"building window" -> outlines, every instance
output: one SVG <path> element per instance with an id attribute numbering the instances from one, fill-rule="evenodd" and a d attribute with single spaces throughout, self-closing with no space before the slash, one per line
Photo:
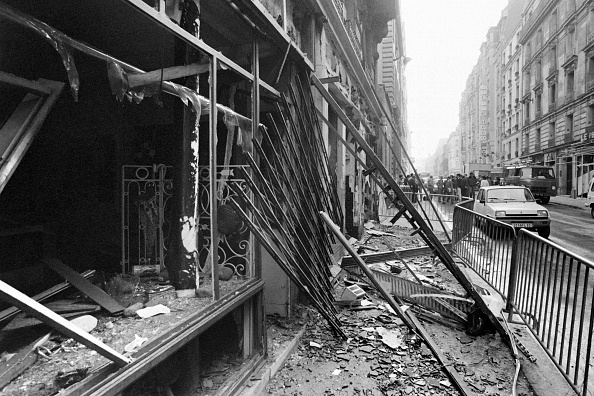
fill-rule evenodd
<path id="1" fill-rule="evenodd" d="M 549 147 L 551 147 L 555 145 L 555 122 L 550 122 L 549 125 Z"/>
<path id="2" fill-rule="evenodd" d="M 524 105 L 525 116 L 524 118 L 527 123 L 530 119 L 530 102 L 526 102 Z"/>
<path id="3" fill-rule="evenodd" d="M 554 105 L 556 101 L 556 84 L 551 84 L 549 88 L 549 103 L 552 105 Z"/>
<path id="4" fill-rule="evenodd" d="M 573 137 L 573 130 L 574 118 L 573 114 L 570 114 L 566 116 L 566 121 L 565 119 L 566 125 L 566 132 L 568 136 Z"/>
<path id="5" fill-rule="evenodd" d="M 574 89 L 574 71 L 572 70 L 571 72 L 567 73 L 567 79 L 566 83 L 567 87 L 567 92 L 568 94 L 573 93 Z"/>
<path id="6" fill-rule="evenodd" d="M 540 150 L 541 146 L 541 128 L 537 128 L 535 134 L 535 150 Z"/>
<path id="7" fill-rule="evenodd" d="M 542 111 L 542 95 L 540 92 L 536 94 L 536 100 L 535 98 L 536 104 L 535 103 L 536 108 L 535 110 L 538 118 Z"/>
<path id="8" fill-rule="evenodd" d="M 594 105 L 589 105 L 587 109 L 587 124 L 590 126 L 594 125 Z"/>
<path id="9" fill-rule="evenodd" d="M 587 61 L 588 66 L 587 79 L 586 78 L 587 84 L 586 91 L 590 91 L 590 90 L 594 89 L 594 53 L 591 53 Z"/>
<path id="10" fill-rule="evenodd" d="M 554 72 L 557 68 L 557 50 L 556 46 L 552 46 L 550 50 L 550 62 L 549 75 L 554 73 Z"/>

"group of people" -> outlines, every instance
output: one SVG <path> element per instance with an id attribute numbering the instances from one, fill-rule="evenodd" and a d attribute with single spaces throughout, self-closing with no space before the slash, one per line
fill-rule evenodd
<path id="1" fill-rule="evenodd" d="M 435 180 L 431 174 L 426 182 L 426 188 L 429 195 L 437 195 L 439 203 L 452 203 L 460 201 L 464 198 L 470 198 L 474 199 L 476 192 L 480 187 L 499 184 L 499 178 L 492 179 L 491 177 L 483 176 L 476 177 L 472 171 L 470 175 L 462 174 L 450 175 L 446 177 L 440 176 Z M 412 197 L 411 201 L 414 203 L 418 201 L 418 194 L 422 189 L 423 182 L 413 174 L 405 176 L 400 175 L 399 180 L 399 184 L 409 187 Z"/>

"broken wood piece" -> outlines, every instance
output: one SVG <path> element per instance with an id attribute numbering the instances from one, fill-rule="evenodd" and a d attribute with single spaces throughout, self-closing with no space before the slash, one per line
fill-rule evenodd
<path id="1" fill-rule="evenodd" d="M 71 313 L 84 311 L 85 312 L 91 312 L 100 310 L 100 306 L 93 304 L 85 304 L 73 302 L 69 302 L 65 300 L 58 301 L 50 302 L 42 304 L 56 313 Z"/>
<path id="2" fill-rule="evenodd" d="M 175 66 L 143 73 L 131 73 L 127 74 L 129 87 L 132 88 L 162 81 L 167 81 L 189 76 L 208 72 L 210 69 L 210 63 L 204 63 L 202 64 L 194 63 L 189 65 Z"/>
<path id="3" fill-rule="evenodd" d="M 112 314 L 117 314 L 123 312 L 124 308 L 111 296 L 101 289 L 93 284 L 71 268 L 57 259 L 44 259 L 43 262 L 71 283 L 75 287 Z"/>
<path id="4" fill-rule="evenodd" d="M 209 62 L 204 64 L 193 64 L 180 66 L 176 66 L 152 71 L 144 73 L 132 73 L 128 74 L 128 83 L 130 88 L 145 85 L 162 81 L 167 81 L 175 79 L 208 72 L 210 68 Z"/>
<path id="5" fill-rule="evenodd" d="M 0 280 L 0 298 L 18 307 L 25 312 L 39 319 L 50 326 L 56 329 L 63 334 L 96 351 L 114 362 L 121 367 L 127 365 L 130 361 L 130 359 L 120 354 L 96 338 L 81 330 L 70 322 L 11 286 Z"/>
<path id="6" fill-rule="evenodd" d="M 9 383 L 15 378 L 36 362 L 37 358 L 37 348 L 49 340 L 52 332 L 47 333 L 24 348 L 23 348 L 10 359 L 0 364 L 0 389 L 4 388 Z"/>
<path id="7" fill-rule="evenodd" d="M 73 285 L 66 281 L 50 288 L 32 297 L 32 299 L 39 302 L 47 299 L 67 289 Z M 20 310 L 16 307 L 10 307 L 0 312 L 0 323 L 12 317 L 17 314 Z M 95 270 L 88 270 L 80 274 L 82 277 L 87 279 L 95 275 Z"/>

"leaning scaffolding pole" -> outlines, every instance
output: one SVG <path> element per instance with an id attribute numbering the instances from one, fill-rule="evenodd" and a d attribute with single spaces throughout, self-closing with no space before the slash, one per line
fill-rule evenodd
<path id="1" fill-rule="evenodd" d="M 465 290 L 475 301 L 478 308 L 488 319 L 495 327 L 502 337 L 507 338 L 507 333 L 502 325 L 495 316 L 489 309 L 474 286 L 458 266 L 455 262 L 453 258 L 407 197 L 393 177 L 365 140 L 359 133 L 348 117 L 330 94 L 316 76 L 312 74 L 311 79 L 312 83 L 316 88 L 328 104 L 334 110 L 341 121 L 347 128 L 360 147 L 364 150 L 367 156 L 395 194 L 396 199 L 400 202 L 403 208 L 402 213 L 408 212 L 409 221 L 415 230 L 439 258 L 458 281 Z"/>

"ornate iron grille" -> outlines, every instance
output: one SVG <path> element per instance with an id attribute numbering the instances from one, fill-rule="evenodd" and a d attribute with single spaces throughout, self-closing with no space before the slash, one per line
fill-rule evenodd
<path id="1" fill-rule="evenodd" d="M 164 267 L 165 251 L 165 241 L 170 222 L 166 212 L 167 204 L 172 195 L 173 183 L 173 167 L 160 164 L 142 166 L 124 165 L 122 171 L 122 273 L 129 273 L 140 274 L 148 272 L 158 272 Z"/>
<path id="2" fill-rule="evenodd" d="M 233 182 L 249 195 L 249 192 L 244 179 L 237 176 L 240 168 L 247 170 L 248 166 L 217 166 L 217 192 L 216 203 L 218 211 L 218 222 L 219 242 L 217 250 L 219 265 L 231 268 L 237 276 L 249 276 L 251 272 L 250 265 L 253 261 L 253 242 L 249 231 L 246 225 L 233 211 L 227 204 L 230 198 L 237 195 L 226 185 L 227 181 Z M 206 274 L 211 271 L 210 265 L 211 243 L 211 226 L 210 207 L 211 203 L 210 194 L 209 167 L 199 167 L 198 198 L 199 202 L 198 213 L 198 237 L 199 271 Z"/>

